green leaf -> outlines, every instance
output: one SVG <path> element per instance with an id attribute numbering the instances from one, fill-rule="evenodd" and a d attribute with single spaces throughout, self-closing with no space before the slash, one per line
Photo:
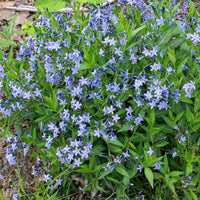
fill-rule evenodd
<path id="1" fill-rule="evenodd" d="M 119 110 L 116 114 L 118 114 L 120 116 L 124 115 L 126 112 L 126 110 L 124 109 Z M 126 126 L 126 125 L 125 124 L 125 126 Z"/>
<path id="2" fill-rule="evenodd" d="M 147 167 L 144 169 L 144 171 L 145 175 L 151 186 L 153 189 L 153 173 L 151 169 Z"/>
<path id="3" fill-rule="evenodd" d="M 82 62 L 84 63 L 81 63 L 79 70 L 82 70 L 91 69 L 93 65 L 92 64 L 87 62 Z"/>
<path id="4" fill-rule="evenodd" d="M 194 132 L 195 132 L 200 129 L 200 123 L 196 123 L 194 124 L 193 124 L 192 128 Z"/>
<path id="5" fill-rule="evenodd" d="M 170 44 L 168 44 L 171 49 L 173 49 L 179 47 L 185 40 L 185 38 L 179 37 L 174 39 L 173 39 L 168 43 Z"/>
<path id="6" fill-rule="evenodd" d="M 188 200 L 192 200 L 192 198 L 189 192 L 185 190 L 183 190 L 184 194 L 184 197 Z"/>
<path id="7" fill-rule="evenodd" d="M 11 47 L 8 55 L 8 64 L 10 65 L 12 61 L 13 57 L 13 47 Z"/>
<path id="8" fill-rule="evenodd" d="M 90 152 L 91 155 L 98 155 L 102 153 L 102 151 L 106 150 L 106 147 L 102 145 L 95 145 Z"/>
<path id="9" fill-rule="evenodd" d="M 195 4 L 190 0 L 189 12 L 189 16 L 191 17 L 195 17 L 198 21 L 198 16 L 197 12 L 195 8 Z"/>
<path id="10" fill-rule="evenodd" d="M 126 37 L 128 38 L 128 43 L 130 41 L 131 43 L 134 37 L 135 37 L 137 33 L 141 31 L 141 30 L 145 28 L 145 25 L 142 26 L 134 30 L 130 33 L 130 37 Z"/>
<path id="11" fill-rule="evenodd" d="M 185 175 L 188 176 L 192 173 L 193 169 L 193 165 L 191 163 L 187 163 L 185 171 Z"/>
<path id="12" fill-rule="evenodd" d="M 178 65 L 177 70 L 177 74 L 180 74 L 182 70 L 182 65 L 185 65 L 187 63 L 188 59 L 188 57 L 187 57 Z"/>
<path id="13" fill-rule="evenodd" d="M 165 127 L 163 126 L 161 127 L 154 127 L 152 133 L 150 134 L 155 135 L 156 135 L 161 132 L 161 130 Z"/>
<path id="14" fill-rule="evenodd" d="M 135 27 L 141 27 L 141 14 L 140 9 L 136 9 L 135 13 L 136 19 L 136 24 L 137 26 Z"/>
<path id="15" fill-rule="evenodd" d="M 33 140 L 36 140 L 36 128 L 34 128 L 32 134 Z"/>
<path id="16" fill-rule="evenodd" d="M 157 147 L 164 147 L 165 146 L 170 142 L 164 141 L 162 143 L 154 145 Z"/>
<path id="17" fill-rule="evenodd" d="M 51 160 L 51 165 L 54 165 L 58 160 L 58 158 L 55 158 Z"/>
<path id="18" fill-rule="evenodd" d="M 126 176 L 124 176 L 122 183 L 124 183 L 125 187 L 126 186 L 130 184 L 130 178 Z"/>
<path id="19" fill-rule="evenodd" d="M 114 153 L 118 153 L 122 152 L 122 148 L 117 146 L 111 145 L 110 147 L 110 151 Z"/>
<path id="20" fill-rule="evenodd" d="M 199 95 L 196 99 L 195 97 L 194 111 L 195 112 L 197 112 L 200 108 L 200 102 Z"/>
<path id="21" fill-rule="evenodd" d="M 183 115 L 184 115 L 185 111 L 184 111 L 180 113 L 176 116 L 174 121 L 176 122 L 179 121 L 179 118 L 180 120 Z"/>
<path id="22" fill-rule="evenodd" d="M 45 146 L 45 142 L 41 142 L 36 145 L 40 148 Z"/>
<path id="23" fill-rule="evenodd" d="M 97 185 L 96 187 L 98 191 L 106 193 L 106 191 L 101 187 Z"/>
<path id="24" fill-rule="evenodd" d="M 186 106 L 186 116 L 187 122 L 194 121 L 194 114 L 193 114 L 187 104 Z"/>
<path id="25" fill-rule="evenodd" d="M 14 30 L 14 28 L 15 20 L 17 16 L 18 15 L 14 15 L 12 19 L 8 22 L 8 26 L 6 27 L 4 27 L 4 33 L 7 37 L 7 38 L 11 39 L 11 36 L 16 32 L 12 30 Z"/>
<path id="26" fill-rule="evenodd" d="M 163 177 L 163 175 L 159 173 L 155 172 L 153 174 L 154 179 L 162 179 Z"/>
<path id="27" fill-rule="evenodd" d="M 169 112 L 169 113 L 170 118 L 173 122 L 174 118 L 173 114 L 170 108 L 168 112 Z"/>
<path id="28" fill-rule="evenodd" d="M 32 26 L 34 22 L 33 21 L 29 21 L 27 20 L 25 25 L 22 25 L 21 29 L 31 28 L 29 27 Z"/>
<path id="29" fill-rule="evenodd" d="M 117 32 L 123 32 L 122 28 L 120 23 L 116 23 L 115 25 L 114 23 L 114 26 Z"/>
<path id="30" fill-rule="evenodd" d="M 170 40 L 172 36 L 172 29 L 171 31 L 172 27 L 170 27 L 169 30 L 163 33 L 158 45 L 161 46 L 162 46 L 168 43 Z"/>
<path id="31" fill-rule="evenodd" d="M 7 39 L 7 36 L 1 33 L 0 34 L 0 38 L 5 39 Z"/>
<path id="32" fill-rule="evenodd" d="M 65 172 L 61 175 L 65 176 L 64 175 L 68 176 L 72 171 L 70 170 Z"/>
<path id="33" fill-rule="evenodd" d="M 58 104 L 58 100 L 57 96 L 54 89 L 53 91 L 52 89 L 52 105 L 54 106 L 55 110 L 57 110 Z"/>
<path id="34" fill-rule="evenodd" d="M 171 190 L 175 195 L 176 193 L 175 188 L 173 183 L 168 183 L 168 185 Z"/>
<path id="35" fill-rule="evenodd" d="M 94 160 L 95 158 L 93 154 L 90 158 L 89 163 L 89 167 L 91 170 L 94 166 Z"/>
<path id="36" fill-rule="evenodd" d="M 168 56 L 171 62 L 174 64 L 176 63 L 176 59 L 174 49 L 172 49 L 174 50 L 170 49 L 170 47 L 168 47 L 169 53 L 168 51 Z"/>
<path id="37" fill-rule="evenodd" d="M 119 182 L 119 180 L 113 178 L 108 176 L 108 177 L 105 178 L 107 179 L 114 183 L 115 184 L 120 185 L 118 184 L 122 184 Z"/>
<path id="38" fill-rule="evenodd" d="M 143 128 L 148 134 L 150 132 L 149 125 L 148 127 L 146 126 L 141 125 L 142 130 Z M 150 124 L 150 120 L 148 118 L 144 117 L 144 118 L 148 123 L 149 124 Z"/>
<path id="39" fill-rule="evenodd" d="M 50 16 L 51 24 L 53 28 L 57 33 L 58 31 L 59 26 L 57 21 L 55 18 L 56 17 L 51 16 L 51 18 Z"/>
<path id="40" fill-rule="evenodd" d="M 49 107 L 51 109 L 56 112 L 57 112 L 57 108 L 54 106 L 56 105 L 54 101 L 53 103 L 53 99 L 51 97 L 45 96 L 44 97 L 46 103 Z"/>
<path id="41" fill-rule="evenodd" d="M 22 25 L 21 30 L 19 34 L 20 35 L 24 35 L 22 34 L 28 33 L 29 35 L 33 35 L 35 33 L 35 29 L 36 28 L 32 27 L 33 23 L 33 21 L 29 21 L 27 20 L 25 25 Z"/>
<path id="42" fill-rule="evenodd" d="M 130 176 L 130 178 L 133 178 L 137 173 L 137 165 L 133 165 L 135 166 L 132 166 L 129 172 Z"/>
<path id="43" fill-rule="evenodd" d="M 175 36 L 182 34 L 182 32 L 180 28 L 178 27 L 180 26 L 176 26 L 175 28 L 175 24 L 172 24 L 163 34 L 162 32 L 162 36 L 160 40 L 159 41 L 158 45 L 164 47 L 164 45 L 165 45 L 169 42 L 172 37 L 173 36 L 177 37 Z"/>
<path id="44" fill-rule="evenodd" d="M 177 171 L 172 171 L 172 173 L 171 171 L 169 175 L 172 177 L 175 177 L 179 176 L 185 172 Z"/>
<path id="45" fill-rule="evenodd" d="M 181 0 L 173 9 L 171 13 L 171 18 L 173 18 L 179 7 L 181 3 Z"/>
<path id="46" fill-rule="evenodd" d="M 89 168 L 82 168 L 80 169 L 74 170 L 74 172 L 87 173 L 92 173 L 93 171 Z"/>
<path id="47" fill-rule="evenodd" d="M 33 123 L 39 122 L 43 121 L 44 122 L 52 120 L 55 115 L 56 117 L 56 114 L 49 114 L 51 115 L 47 115 L 40 117 L 33 121 Z"/>
<path id="48" fill-rule="evenodd" d="M 155 123 L 155 118 L 156 120 L 155 115 L 154 109 L 152 109 L 150 115 L 150 120 L 148 120 L 146 119 L 149 124 L 151 127 L 152 129 Z"/>
<path id="49" fill-rule="evenodd" d="M 22 112 L 22 111 L 14 113 L 10 116 L 9 123 L 11 124 L 12 123 L 19 118 Z"/>
<path id="50" fill-rule="evenodd" d="M 163 117 L 164 121 L 172 128 L 173 128 L 177 126 L 177 124 L 168 118 L 164 116 Z"/>
<path id="51" fill-rule="evenodd" d="M 0 48 L 0 57 L 4 57 L 5 54 L 4 53 Z"/>
<path id="52" fill-rule="evenodd" d="M 190 46 L 186 43 L 188 42 L 184 42 L 181 46 L 180 49 L 183 50 L 188 54 L 189 54 L 190 50 Z"/>
<path id="53" fill-rule="evenodd" d="M 13 79 L 17 79 L 18 78 L 16 73 L 13 69 L 9 68 L 9 71 L 7 73 L 8 76 Z"/>
<path id="54" fill-rule="evenodd" d="M 138 156 L 138 154 L 130 149 L 129 148 L 129 152 L 134 156 L 132 157 Z"/>
<path id="55" fill-rule="evenodd" d="M 198 200 L 198 198 L 196 194 L 191 190 L 190 189 L 191 198 L 192 196 L 193 200 Z"/>
<path id="56" fill-rule="evenodd" d="M 124 176 L 130 177 L 129 176 L 128 172 L 127 172 L 125 167 L 122 165 L 118 166 L 116 166 L 115 169 L 118 173 Z"/>
<path id="57" fill-rule="evenodd" d="M 100 175 L 99 180 L 103 179 L 105 177 L 112 172 L 111 169 L 105 169 L 107 170 L 103 170 L 105 171 Z"/>
<path id="58" fill-rule="evenodd" d="M 9 128 L 10 130 L 10 126 L 7 126 L 4 128 L 3 137 L 6 137 L 10 135 Z"/>
<path id="59" fill-rule="evenodd" d="M 136 41 L 138 42 L 131 43 L 126 49 L 127 50 L 137 45 L 140 41 Z"/>
<path id="60" fill-rule="evenodd" d="M 115 141 L 108 140 L 108 143 L 115 144 L 115 145 L 123 147 L 124 145 L 118 140 L 113 140 Z"/>
<path id="61" fill-rule="evenodd" d="M 59 10 L 63 8 L 65 8 L 66 4 L 66 1 L 62 0 L 39 0 L 37 4 L 34 6 L 39 9 L 48 8 L 48 9 L 50 12 L 54 12 Z"/>
<path id="62" fill-rule="evenodd" d="M 131 129 L 130 128 L 128 125 L 124 125 L 123 127 L 118 130 L 118 132 L 125 132 Z"/>
<path id="63" fill-rule="evenodd" d="M 103 163 L 105 164 L 98 165 L 95 167 L 94 172 L 98 171 L 104 168 L 107 164 L 108 163 Z"/>
<path id="64" fill-rule="evenodd" d="M 166 152 L 164 158 L 164 163 L 163 168 L 166 175 L 168 172 L 168 160 Z"/>
<path id="65" fill-rule="evenodd" d="M 189 104 L 193 104 L 193 102 L 190 98 L 182 96 L 178 99 L 181 101 Z"/>

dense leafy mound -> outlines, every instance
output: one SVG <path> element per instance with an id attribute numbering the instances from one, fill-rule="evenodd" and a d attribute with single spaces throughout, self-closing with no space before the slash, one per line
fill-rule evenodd
<path id="1" fill-rule="evenodd" d="M 199 184 L 199 155 L 196 155 L 200 139 L 199 134 L 199 112 L 200 108 L 199 95 L 199 72 L 200 53 L 198 45 L 200 41 L 199 32 L 199 22 L 194 18 L 197 14 L 192 3 L 190 5 L 190 16 L 182 21 L 176 19 L 179 4 L 171 9 L 171 1 L 147 3 L 139 1 L 125 1 L 126 13 L 123 8 L 119 13 L 119 7 L 107 4 L 103 9 L 99 7 L 91 7 L 90 13 L 86 17 L 75 10 L 75 20 L 69 12 L 62 14 L 52 14 L 45 10 L 34 25 L 35 34 L 29 38 L 27 44 L 21 46 L 16 59 L 12 59 L 12 48 L 9 55 L 2 60 L 1 71 L 1 87 L 8 96 L 1 104 L 1 113 L 6 116 L 5 123 L 10 124 L 15 123 L 15 128 L 19 137 L 29 145 L 35 144 L 39 158 L 48 166 L 43 174 L 43 180 L 47 185 L 46 189 L 42 186 L 41 191 L 44 199 L 47 190 L 55 188 L 62 183 L 59 194 L 69 195 L 69 192 L 77 191 L 72 182 L 67 181 L 70 174 L 88 181 L 87 185 L 79 190 L 91 192 L 91 198 L 98 194 L 98 191 L 106 193 L 107 188 L 113 192 L 108 198 L 116 198 L 133 199 L 143 195 L 147 198 L 164 199 L 186 196 L 190 198 L 197 199 Z M 6 156 L 12 166 L 16 164 L 14 143 Z M 28 128 L 22 129 L 24 121 L 28 122 Z M 41 173 L 38 169 L 37 176 Z"/>

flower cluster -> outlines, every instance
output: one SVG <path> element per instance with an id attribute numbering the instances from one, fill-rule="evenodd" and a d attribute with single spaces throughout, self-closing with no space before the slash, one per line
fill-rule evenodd
<path id="1" fill-rule="evenodd" d="M 30 72 L 24 71 L 22 74 L 23 80 L 10 80 L 9 86 L 11 94 L 13 98 L 3 103 L 2 113 L 9 116 L 12 113 L 23 109 L 23 105 L 28 101 L 34 100 L 38 102 L 43 102 L 45 98 L 45 91 L 42 91 L 41 81 L 51 83 L 52 87 L 58 86 L 59 90 L 56 93 L 60 106 L 68 106 L 60 115 L 60 119 L 59 126 L 51 122 L 48 126 L 47 130 L 53 132 L 53 136 L 46 136 L 45 132 L 42 137 L 46 138 L 45 148 L 50 149 L 53 139 L 59 137 L 60 133 L 68 132 L 71 129 L 77 129 L 77 136 L 82 137 L 87 136 L 94 131 L 94 136 L 100 137 L 101 136 L 106 140 L 115 140 L 116 137 L 114 133 L 115 125 L 120 123 L 123 127 L 123 123 L 136 126 L 140 125 L 144 117 L 140 114 L 134 114 L 134 107 L 141 107 L 145 104 L 151 108 L 168 109 L 170 97 L 177 102 L 180 95 L 179 90 L 170 91 L 171 83 L 168 83 L 168 86 L 161 84 L 161 80 L 159 76 L 151 74 L 151 76 L 144 72 L 132 77 L 129 69 L 125 70 L 119 68 L 123 63 L 125 55 L 120 47 L 126 45 L 126 33 L 114 33 L 113 27 L 117 22 L 116 16 L 111 13 L 112 8 L 110 5 L 108 9 L 100 10 L 95 10 L 91 15 L 89 25 L 82 30 L 83 35 L 78 35 L 79 41 L 71 44 L 65 37 L 72 35 L 80 30 L 79 26 L 68 12 L 67 17 L 61 14 L 54 16 L 59 26 L 60 34 L 53 29 L 50 20 L 47 16 L 40 16 L 40 22 L 35 23 L 38 28 L 46 29 L 46 33 L 42 32 L 43 38 L 36 34 L 28 39 L 27 46 L 22 45 L 18 54 L 17 60 L 22 61 L 28 59 L 30 66 Z M 103 34 L 103 48 L 114 49 L 106 52 L 100 49 L 98 57 L 101 59 L 104 56 L 105 60 L 102 68 L 92 67 L 90 76 L 84 77 L 80 69 L 87 62 L 84 62 L 86 52 L 78 50 L 81 43 L 84 48 L 98 44 L 97 38 L 99 33 Z M 142 49 L 133 46 L 129 51 L 129 59 L 133 67 L 138 61 L 147 57 L 155 59 L 158 55 L 158 47 L 153 45 L 152 50 L 146 48 Z M 70 152 L 67 158 L 57 149 L 57 154 L 61 163 L 70 162 L 74 155 L 78 155 L 82 158 L 88 158 L 88 154 L 92 148 L 85 148 L 82 150 L 75 148 L 73 151 L 70 146 L 66 146 L 70 149 L 64 152 Z M 90 113 L 86 112 L 88 106 L 84 102 L 92 103 L 92 100 L 103 104 L 103 111 L 106 119 L 100 122 L 96 121 Z M 121 99 L 116 97 L 120 95 L 123 96 L 127 95 L 132 97 L 133 103 L 127 107 Z M 162 69 L 161 64 L 154 62 L 150 67 L 150 71 L 155 72 Z M 110 74 L 116 76 L 115 80 L 112 84 L 107 76 Z M 74 166 L 79 166 L 82 162 L 78 158 L 74 160 Z M 126 117 L 120 116 L 120 110 L 126 111 Z M 14 159 L 10 153 L 7 158 L 14 163 Z M 111 32 L 114 34 L 114 37 L 104 37 Z M 59 85 L 64 83 L 66 85 L 60 89 Z M 40 75 L 40 70 L 44 71 L 44 76 Z M 73 33 L 69 26 L 70 24 L 74 28 Z M 75 81 L 75 75 L 81 75 Z M 138 56 L 138 52 L 143 52 Z M 143 68 L 147 69 L 148 65 Z M 100 65 L 100 62 L 95 65 Z"/>
<path id="2" fill-rule="evenodd" d="M 10 147 L 7 147 L 6 159 L 7 159 L 10 165 L 16 165 L 16 164 L 20 165 L 17 161 L 16 155 L 17 153 L 21 153 L 23 149 L 24 156 L 28 153 L 29 149 L 29 147 L 24 141 L 23 144 L 19 138 L 19 134 L 20 133 L 16 132 L 14 137 L 10 136 L 7 139 L 7 143 L 10 144 Z"/>
<path id="3" fill-rule="evenodd" d="M 195 82 L 194 81 L 190 81 L 190 83 L 188 83 L 184 84 L 183 89 L 184 89 L 186 93 L 185 97 L 187 97 L 191 98 L 192 91 L 191 93 L 192 89 L 196 89 L 195 84 Z"/>
<path id="4" fill-rule="evenodd" d="M 181 178 L 181 180 L 183 185 L 182 186 L 183 188 L 187 188 L 188 186 L 193 184 L 192 180 L 193 182 L 193 178 L 191 176 L 187 176 L 183 175 Z"/>

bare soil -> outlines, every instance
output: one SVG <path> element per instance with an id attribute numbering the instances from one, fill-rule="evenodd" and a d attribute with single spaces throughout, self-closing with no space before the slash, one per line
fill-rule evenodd
<path id="1" fill-rule="evenodd" d="M 4 177 L 0 182 L 0 189 L 2 194 L 0 195 L 0 199 L 10 200 L 13 194 L 16 193 L 14 188 L 15 188 L 16 186 L 16 188 L 20 195 L 21 193 L 19 177 L 21 177 L 21 180 L 23 180 L 24 188 L 26 188 L 26 193 L 30 194 L 36 191 L 35 188 L 35 184 L 34 175 L 32 174 L 33 170 L 32 171 L 32 167 L 34 164 L 36 168 L 39 167 L 43 168 L 41 164 L 39 166 L 37 163 L 37 159 L 33 157 L 25 155 L 25 157 L 23 153 L 19 153 L 17 157 L 19 162 L 18 161 L 19 165 L 10 165 L 7 159 L 6 158 L 7 148 L 10 148 L 11 146 L 12 145 L 7 142 L 7 138 L 2 138 L 1 136 L 0 141 L 0 175 L 3 175 Z M 37 181 L 38 185 L 40 185 L 42 180 L 42 175 L 37 176 Z M 35 150 L 31 150 L 27 153 L 36 155 L 36 151 Z M 15 182 L 15 187 L 14 186 L 13 181 Z"/>

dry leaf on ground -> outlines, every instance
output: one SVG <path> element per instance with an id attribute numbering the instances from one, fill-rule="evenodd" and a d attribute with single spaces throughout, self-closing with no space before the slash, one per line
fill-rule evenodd
<path id="1" fill-rule="evenodd" d="M 5 2 L 0 2 L 0 10 L 6 8 L 7 7 L 11 7 L 15 5 L 16 3 L 16 1 L 3 1 Z"/>

